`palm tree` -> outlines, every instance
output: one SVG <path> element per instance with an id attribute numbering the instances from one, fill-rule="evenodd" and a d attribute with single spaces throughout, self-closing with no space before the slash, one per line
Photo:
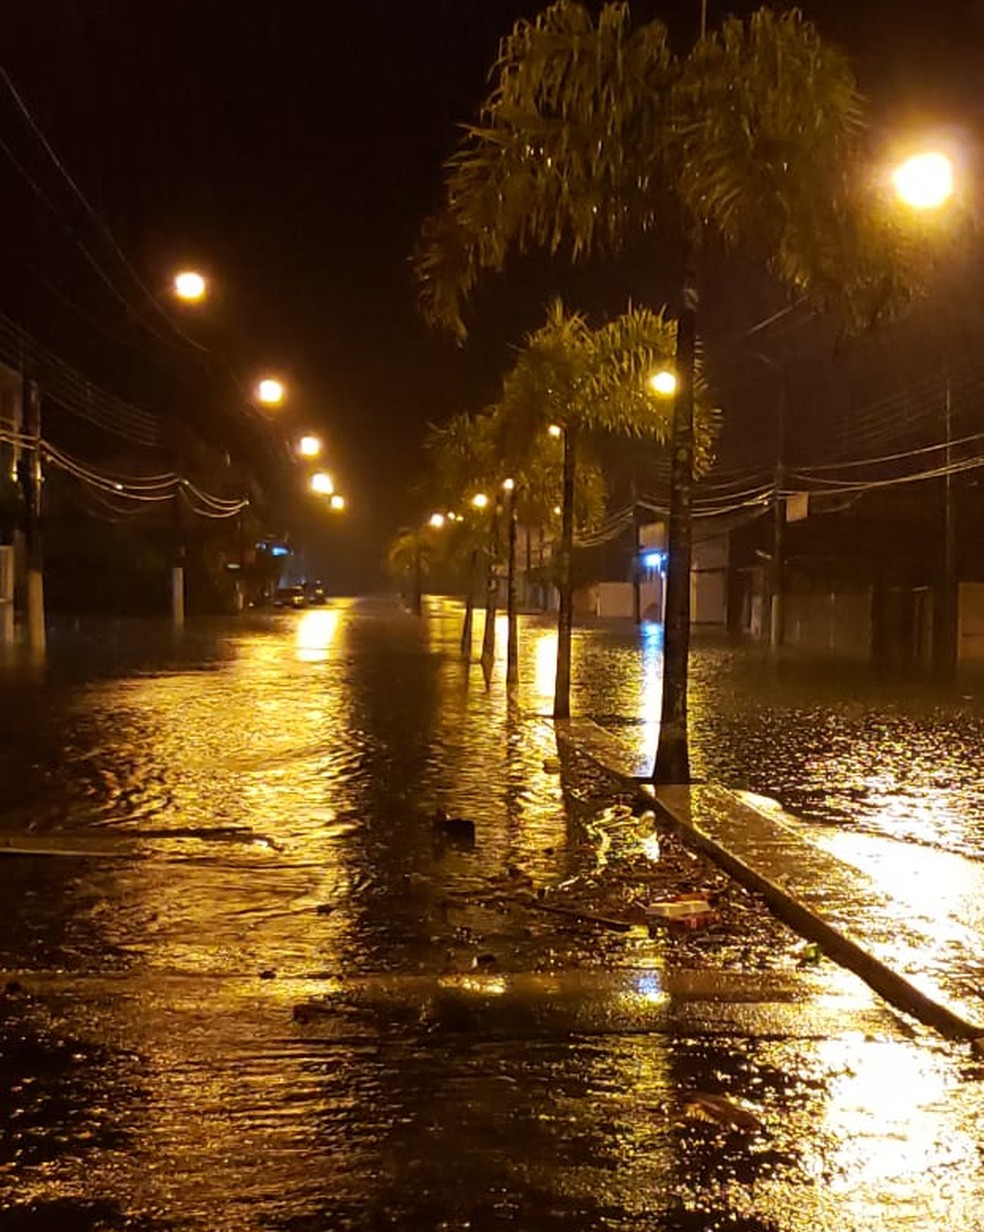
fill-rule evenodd
<path id="1" fill-rule="evenodd" d="M 588 431 L 600 429 L 624 435 L 650 435 L 665 440 L 669 438 L 670 421 L 647 381 L 673 352 L 675 329 L 662 315 L 635 307 L 594 331 L 579 313 L 567 314 L 559 300 L 551 304 L 545 325 L 527 337 L 514 366 L 504 381 L 501 403 L 502 428 L 510 442 L 508 453 L 523 457 L 532 439 L 546 439 L 547 426 L 553 422 L 562 428 L 563 444 L 557 668 L 553 717 L 570 717 L 571 645 L 573 614 L 572 552 L 574 543 L 575 499 L 581 438 Z"/>
<path id="2" fill-rule="evenodd" d="M 416 264 L 425 315 L 463 337 L 462 304 L 485 269 L 501 270 L 511 250 L 565 250 L 573 260 L 598 251 L 618 251 L 635 236 L 664 235 L 681 253 L 677 322 L 663 700 L 654 777 L 661 782 L 689 782 L 687 716 L 694 386 L 701 251 L 707 231 L 757 251 L 786 285 L 824 305 L 842 305 L 849 320 L 870 320 L 906 296 L 906 263 L 899 260 L 901 239 L 884 215 L 870 208 L 861 176 L 864 110 L 849 65 L 796 10 L 780 14 L 764 8 L 745 21 L 732 18 L 699 39 L 687 56 L 676 55 L 661 21 L 632 26 L 627 3 L 605 3 L 596 21 L 578 0 L 558 0 L 534 20 L 520 20 L 500 45 L 491 93 L 447 166 L 445 205 L 423 228 Z"/>
<path id="3" fill-rule="evenodd" d="M 425 446 L 430 455 L 431 473 L 427 487 L 440 503 L 464 510 L 448 538 L 448 549 L 467 557 L 465 609 L 460 643 L 462 655 L 470 655 L 472 635 L 475 584 L 480 556 L 485 555 L 485 625 L 483 635 L 483 662 L 489 671 L 494 658 L 495 598 L 497 589 L 496 562 L 498 552 L 495 504 L 491 522 L 483 515 L 477 516 L 471 506 L 472 497 L 491 489 L 496 493 L 503 477 L 494 407 L 476 414 L 460 413 L 443 426 L 432 428 Z"/>

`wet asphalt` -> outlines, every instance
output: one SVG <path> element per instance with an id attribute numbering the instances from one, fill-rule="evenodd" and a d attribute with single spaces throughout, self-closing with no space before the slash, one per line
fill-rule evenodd
<path id="1" fill-rule="evenodd" d="M 695 933 L 645 928 L 637 912 L 655 895 L 707 885 L 720 874 L 661 835 L 658 852 L 617 808 L 617 789 L 583 765 L 557 768 L 549 708 L 553 636 L 547 621 L 523 623 L 523 684 L 514 699 L 457 656 L 458 609 L 435 600 L 420 623 L 387 601 L 336 601 L 320 610 L 191 625 L 179 642 L 162 626 L 141 623 L 55 628 L 46 666 L 14 658 L 0 672 L 0 836 L 32 854 L 0 856 L 0 1229 L 642 1228 L 763 1230 L 984 1227 L 980 1062 L 883 1004 L 859 981 L 827 961 L 804 965 L 800 940 L 743 891 L 721 883 L 717 922 Z M 984 734 L 979 694 L 874 678 L 795 661 L 774 670 L 728 646 L 708 643 L 695 653 L 694 740 L 697 769 L 797 808 L 836 842 L 921 844 L 944 860 L 979 856 L 984 828 L 979 766 Z M 652 738 L 659 645 L 653 633 L 600 627 L 577 632 L 575 708 L 641 744 Z M 475 821 L 475 844 L 448 842 L 433 822 L 436 808 Z M 703 1096 L 721 1096 L 750 1115 L 752 1128 L 701 1114 Z M 538 900 L 632 922 L 627 932 L 539 909 Z M 935 810 L 909 809 L 930 785 Z"/>

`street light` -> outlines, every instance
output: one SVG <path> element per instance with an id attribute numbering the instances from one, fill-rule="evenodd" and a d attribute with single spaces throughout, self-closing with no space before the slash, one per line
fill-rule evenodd
<path id="1" fill-rule="evenodd" d="M 315 473 L 311 476 L 310 483 L 311 490 L 315 493 L 321 495 L 332 495 L 334 492 L 334 485 L 331 477 L 327 472 L 320 471 Z"/>
<path id="2" fill-rule="evenodd" d="M 345 498 L 339 494 L 335 493 L 330 497 L 330 508 L 335 511 L 341 511 L 345 509 L 346 505 Z"/>
<path id="3" fill-rule="evenodd" d="M 183 301 L 193 303 L 200 302 L 207 294 L 207 283 L 204 277 L 196 271 L 190 270 L 180 271 L 174 278 L 173 283 L 174 294 Z"/>
<path id="4" fill-rule="evenodd" d="M 298 453 L 303 457 L 310 458 L 314 458 L 320 455 L 322 448 L 322 442 L 317 436 L 309 434 L 301 437 L 298 443 Z"/>
<path id="5" fill-rule="evenodd" d="M 891 174 L 897 196 L 907 205 L 916 210 L 927 210 L 939 208 L 949 199 L 953 191 L 953 166 L 949 157 L 938 151 L 931 151 L 912 156 L 897 166 Z"/>
<path id="6" fill-rule="evenodd" d="M 445 523 L 445 515 L 435 512 L 429 517 L 429 526 L 435 529 L 439 529 L 443 527 Z"/>
<path id="7" fill-rule="evenodd" d="M 648 382 L 651 390 L 657 394 L 667 396 L 674 394 L 676 390 L 677 382 L 675 374 L 667 369 L 663 369 L 651 375 Z"/>
<path id="8" fill-rule="evenodd" d="M 286 397 L 286 387 L 281 380 L 271 377 L 267 377 L 260 380 L 256 387 L 256 398 L 261 404 L 272 407 L 281 405 Z"/>
<path id="9" fill-rule="evenodd" d="M 553 423 L 548 426 L 547 432 L 552 438 L 559 439 L 562 435 L 563 430 L 560 425 Z"/>
<path id="10" fill-rule="evenodd" d="M 472 498 L 471 504 L 476 509 L 483 510 L 488 506 L 489 500 L 488 496 L 483 493 L 477 493 Z"/>

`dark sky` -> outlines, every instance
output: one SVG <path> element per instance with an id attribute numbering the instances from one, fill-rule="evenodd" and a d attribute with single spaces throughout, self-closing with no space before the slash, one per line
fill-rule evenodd
<path id="1" fill-rule="evenodd" d="M 347 566 L 379 560 L 387 534 L 410 507 L 403 494 L 416 476 L 423 425 L 493 397 L 509 344 L 536 321 L 543 295 L 530 296 L 527 282 L 502 279 L 480 300 L 472 342 L 463 352 L 427 330 L 416 315 L 407 259 L 419 221 L 437 200 L 441 162 L 453 146 L 456 121 L 468 119 L 485 90 L 485 76 L 498 40 L 515 18 L 540 6 L 513 0 L 5 0 L 0 8 L 0 57 L 57 151 L 150 288 L 163 289 L 175 265 L 200 265 L 214 277 L 218 295 L 201 317 L 183 317 L 184 327 L 230 361 L 244 379 L 264 366 L 284 372 L 292 381 L 294 423 L 321 425 L 331 443 L 332 465 L 352 502 Z M 861 80 L 885 123 L 957 122 L 971 130 L 980 118 L 979 84 L 984 66 L 984 5 L 967 0 L 888 5 L 882 0 L 816 0 L 803 8 L 857 58 Z M 2 306 L 14 316 L 28 304 L 34 323 L 43 323 L 55 292 L 32 279 L 32 269 L 67 294 L 81 313 L 65 346 L 81 368 L 89 355 L 100 379 L 153 405 L 154 383 L 138 376 L 141 362 L 163 370 L 172 358 L 125 322 L 126 312 L 85 266 L 0 150 L 5 206 L 2 250 L 10 278 Z M 664 15 L 683 38 L 697 22 L 698 2 L 635 3 L 637 16 Z M 28 161 L 29 140 L 8 99 L 0 99 L 0 135 Z M 126 333 L 131 345 L 115 353 L 91 322 Z M 76 212 L 76 225 L 101 255 L 105 240 Z M 42 159 L 27 163 L 46 187 L 56 182 Z"/>

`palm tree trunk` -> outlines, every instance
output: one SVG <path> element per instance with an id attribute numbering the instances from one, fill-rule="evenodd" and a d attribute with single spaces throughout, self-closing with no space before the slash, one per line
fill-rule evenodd
<path id="1" fill-rule="evenodd" d="M 518 685 L 518 644 L 516 602 L 516 543 L 517 535 L 515 490 L 510 490 L 508 498 L 508 555 L 507 578 L 507 686 Z"/>
<path id="2" fill-rule="evenodd" d="M 470 555 L 467 577 L 467 588 L 464 617 L 460 645 L 461 653 L 466 656 L 470 656 L 473 626 L 474 596 L 478 555 L 478 548 L 473 548 Z"/>
<path id="3" fill-rule="evenodd" d="M 422 549 L 419 543 L 415 547 L 414 560 L 413 603 L 413 608 L 415 615 L 422 616 Z"/>
<path id="4" fill-rule="evenodd" d="M 577 426 L 569 423 L 564 429 L 564 443 L 560 561 L 557 660 L 553 718 L 565 719 L 570 717 L 571 651 L 573 612 L 573 594 L 572 561 L 577 435 Z"/>
<path id="5" fill-rule="evenodd" d="M 674 402 L 664 640 L 663 686 L 660 727 L 653 777 L 656 783 L 688 783 L 690 779 L 687 700 L 690 627 L 690 582 L 692 551 L 693 415 L 697 312 L 699 302 L 696 270 L 697 238 L 691 235 L 684 251 L 683 300 L 677 327 L 676 358 L 677 387 Z"/>
<path id="6" fill-rule="evenodd" d="M 498 554 L 498 503 L 496 503 L 491 522 L 486 579 L 485 611 L 483 633 L 483 643 L 481 662 L 486 681 L 490 680 L 495 658 L 495 629 L 498 583 L 496 565 Z"/>

